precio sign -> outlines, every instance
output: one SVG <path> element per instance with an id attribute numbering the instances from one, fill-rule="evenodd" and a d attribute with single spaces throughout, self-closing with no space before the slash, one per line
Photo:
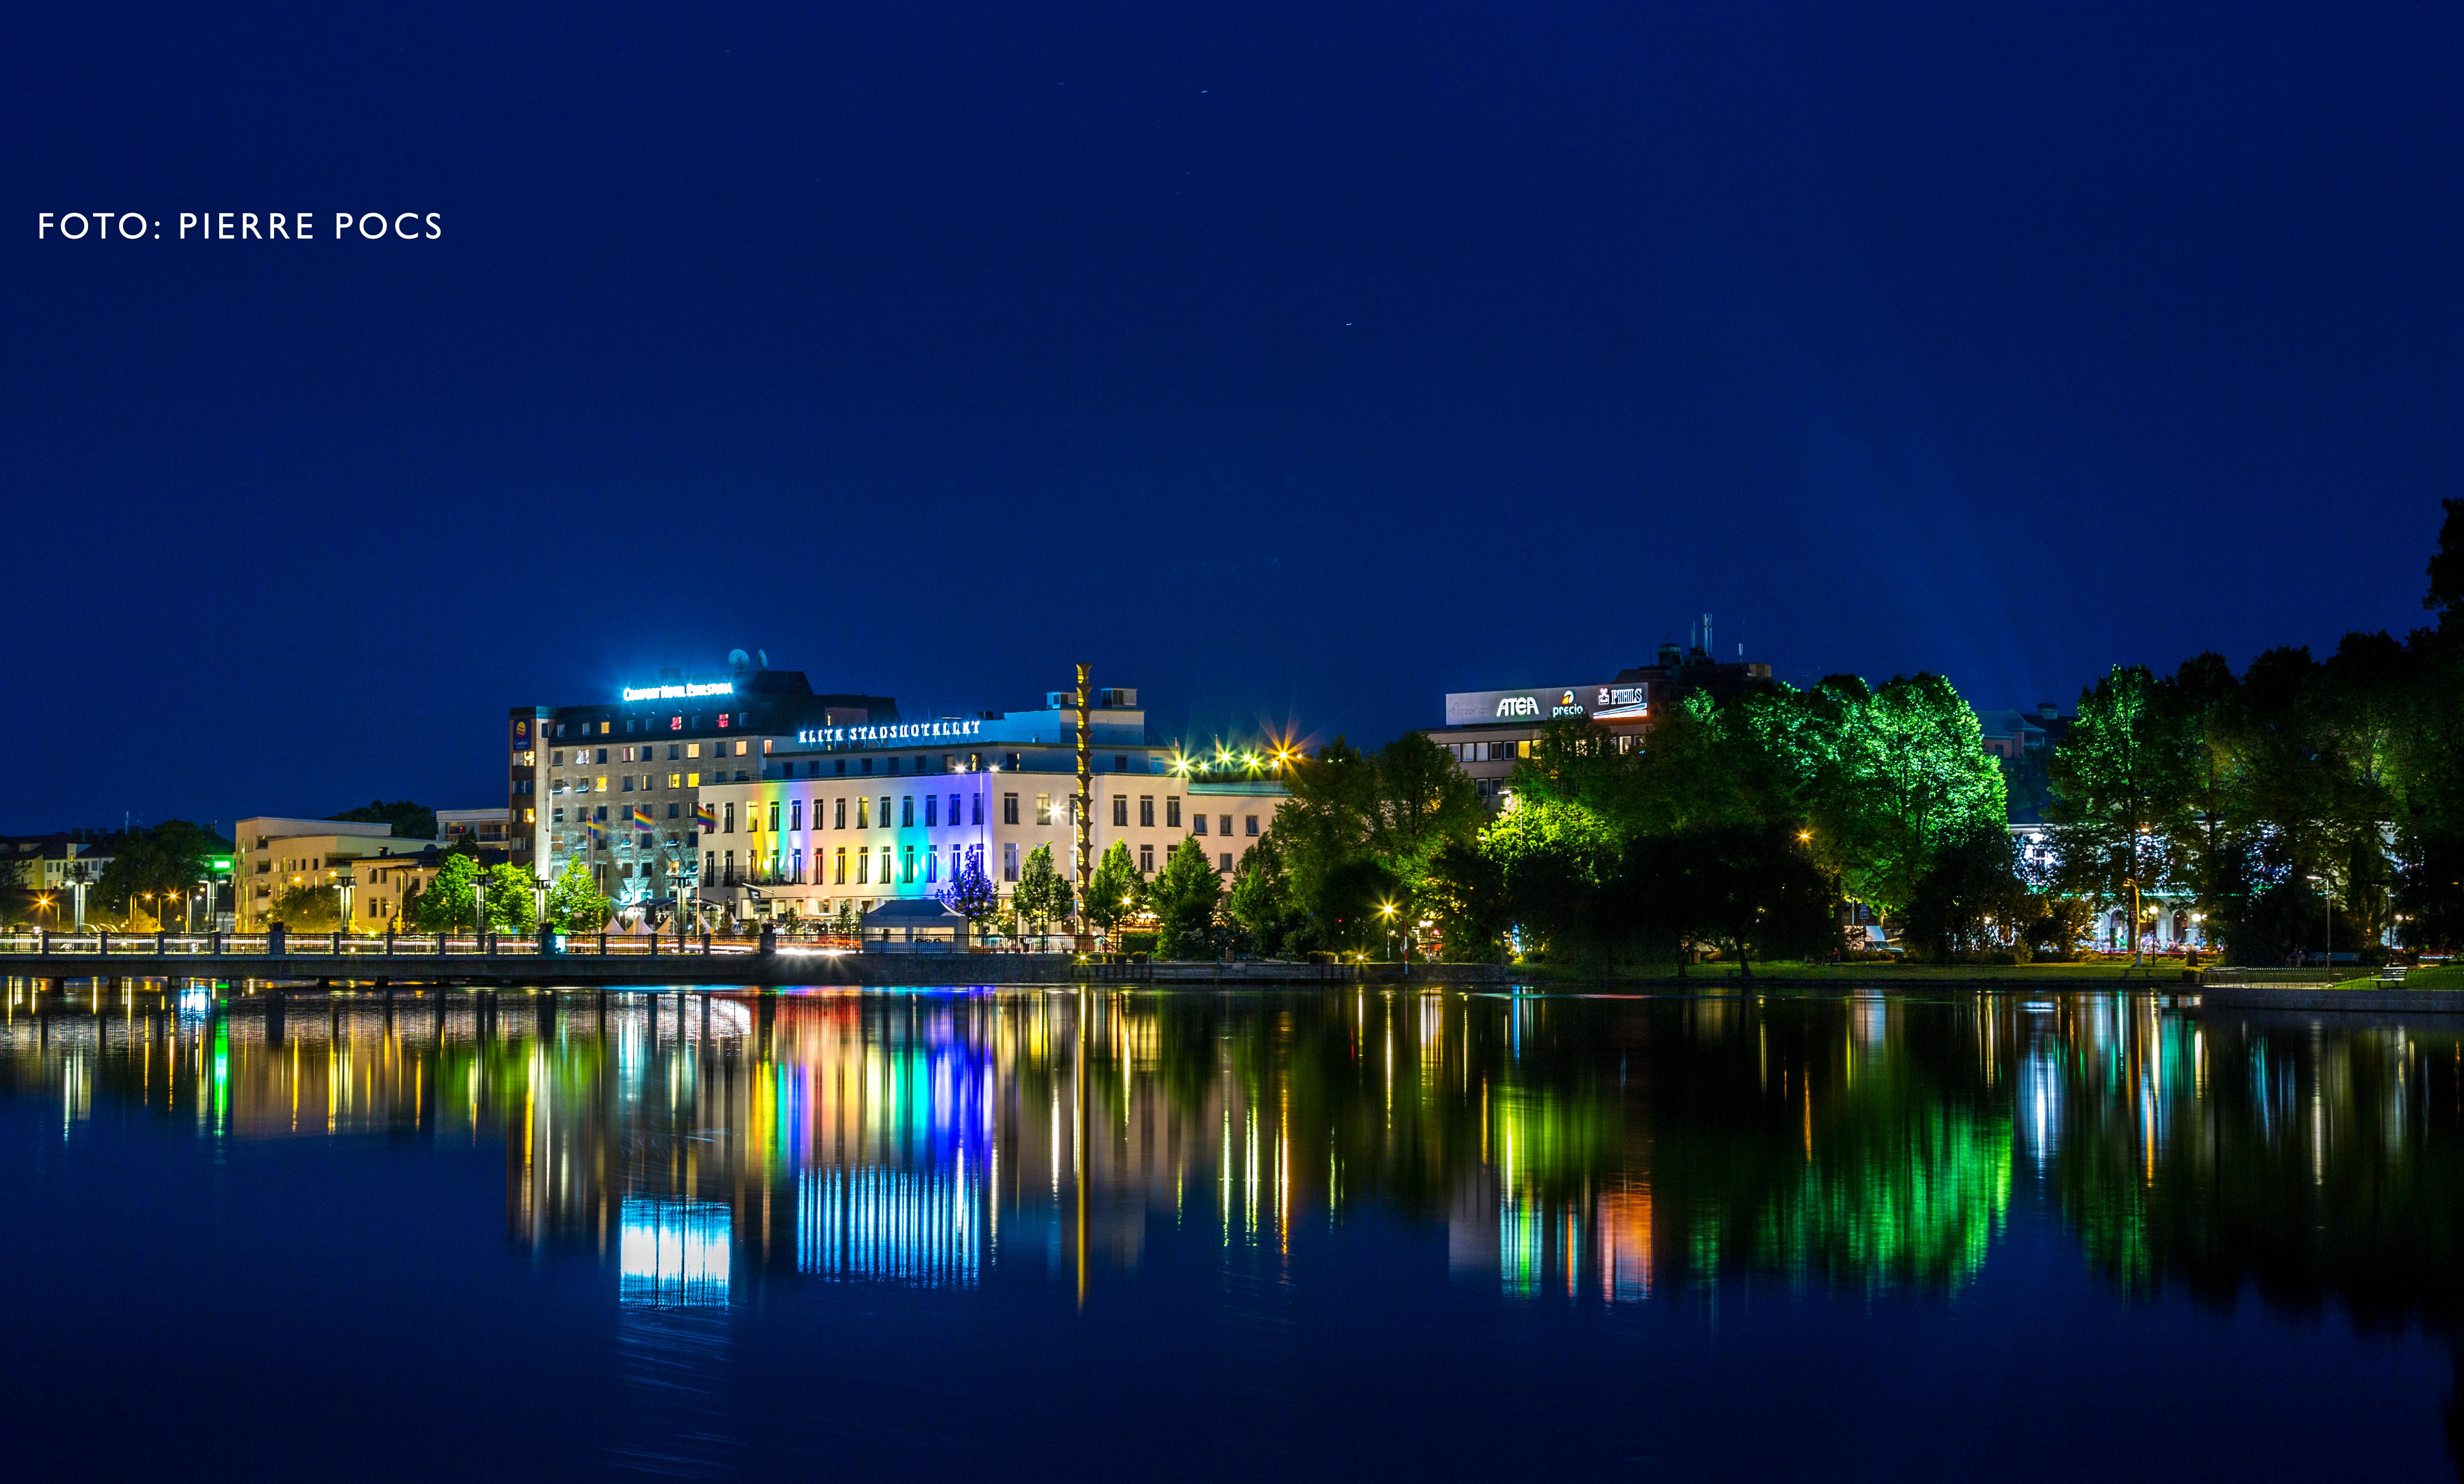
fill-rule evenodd
<path id="1" fill-rule="evenodd" d="M 1582 717 L 1596 720 L 1637 720 L 1648 716 L 1647 687 L 1641 683 L 1624 684 L 1595 683 L 1505 691 L 1447 694 L 1444 717 L 1448 725 L 1472 725 L 1508 721 L 1540 721 L 1565 717 Z"/>

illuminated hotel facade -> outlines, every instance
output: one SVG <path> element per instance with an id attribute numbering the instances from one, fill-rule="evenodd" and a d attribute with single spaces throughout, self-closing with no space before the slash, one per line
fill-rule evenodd
<path id="1" fill-rule="evenodd" d="M 515 861 L 548 881 L 579 859 L 632 922 L 675 898 L 746 918 L 815 917 L 892 900 L 931 898 L 971 860 L 1006 895 L 1034 848 L 1048 845 L 1063 875 L 1074 876 L 1075 712 L 1067 693 L 1047 693 L 1041 709 L 906 720 L 891 698 L 815 694 L 803 672 L 747 669 L 690 679 L 672 671 L 606 703 L 514 709 L 509 715 L 508 838 Z M 1226 875 L 1268 827 L 1285 794 L 1267 767 L 1211 773 L 1172 744 L 1152 740 L 1134 688 L 1099 689 L 1091 712 L 1094 851 L 1124 841 L 1141 870 L 1152 875 L 1181 839 L 1197 838 Z"/>
<path id="2" fill-rule="evenodd" d="M 934 897 L 971 863 L 1006 895 L 1034 849 L 1048 846 L 1063 875 L 1075 877 L 1075 713 L 1066 693 L 1050 693 L 1043 709 L 929 720 L 812 727 L 773 742 L 753 777 L 702 787 L 700 899 L 748 917 L 814 917 Z M 1096 857 L 1122 842 L 1142 874 L 1154 875 L 1182 840 L 1198 840 L 1219 872 L 1228 875 L 1270 826 L 1286 793 L 1267 768 L 1213 773 L 1176 745 L 1152 740 L 1134 689 L 1099 690 L 1090 712 L 1092 843 Z"/>
<path id="3" fill-rule="evenodd" d="M 550 881 L 575 860 L 583 861 L 606 894 L 622 902 L 666 899 L 694 887 L 700 856 L 694 812 L 707 787 L 761 777 L 765 760 L 777 743 L 809 730 L 889 724 L 898 720 L 896 701 L 883 697 L 815 694 L 803 672 L 740 667 L 729 673 L 688 677 L 676 670 L 663 671 L 654 683 L 623 687 L 612 700 L 570 706 L 512 708 L 507 720 L 508 781 L 506 835 L 513 862 Z"/>

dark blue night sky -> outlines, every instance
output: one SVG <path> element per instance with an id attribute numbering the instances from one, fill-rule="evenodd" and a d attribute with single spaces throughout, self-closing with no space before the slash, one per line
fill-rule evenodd
<path id="1" fill-rule="evenodd" d="M 1784 678 L 1938 669 L 1983 705 L 2068 701 L 2098 670 L 2415 624 L 2441 497 L 2457 495 L 2464 13 L 2453 7 L 1224 5 L 987 8 L 905 3 L 810 7 L 15 6 L 0 23 L 7 358 L 0 418 L 16 657 L 0 688 L 22 754 L 0 830 L 338 809 L 380 794 L 456 807 L 500 801 L 503 708 L 595 699 L 662 665 L 715 668 L 732 646 L 924 714 L 1029 704 L 1085 657 L 1102 684 L 1137 684 L 1168 736 L 1253 730 L 1263 719 L 1369 742 L 1440 720 L 1442 691 L 1603 678 L 1705 611 Z M 179 211 L 318 212 L 311 243 L 174 241 Z M 162 241 L 36 240 L 37 213 L 111 210 L 164 221 Z M 439 213 L 437 241 L 331 240 L 341 210 Z"/>

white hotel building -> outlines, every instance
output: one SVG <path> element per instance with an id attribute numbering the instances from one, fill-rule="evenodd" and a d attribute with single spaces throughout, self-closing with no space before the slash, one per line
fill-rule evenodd
<path id="1" fill-rule="evenodd" d="M 700 784 L 697 802 L 709 813 L 698 839 L 699 897 L 746 919 L 835 915 L 843 902 L 863 913 L 886 901 L 932 897 L 971 859 L 1006 893 L 1032 850 L 1048 845 L 1060 873 L 1075 879 L 1075 713 L 1066 693 L 1052 693 L 1044 709 L 929 720 L 812 726 L 764 741 L 758 778 Z M 1091 712 L 1093 849 L 1098 857 L 1123 841 L 1141 872 L 1153 875 L 1183 839 L 1196 839 L 1227 876 L 1272 822 L 1286 791 L 1272 779 L 1209 778 L 1182 759 L 1178 745 L 1150 741 L 1134 689 L 1099 690 Z"/>

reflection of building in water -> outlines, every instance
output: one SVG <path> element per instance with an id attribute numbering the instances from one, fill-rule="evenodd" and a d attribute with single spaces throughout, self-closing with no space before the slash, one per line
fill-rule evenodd
<path id="1" fill-rule="evenodd" d="M 876 1168 L 807 1170 L 799 1178 L 797 1264 L 800 1271 L 823 1276 L 867 1278 L 928 1287 L 973 1287 L 979 1279 L 983 1251 L 983 1194 L 980 1181 L 970 1178 L 962 1160 L 947 1174 L 897 1172 Z"/>
<path id="2" fill-rule="evenodd" d="M 710 1202 L 627 1199 L 620 1204 L 619 1245 L 620 1299 L 627 1304 L 665 1308 L 715 1306 L 727 1303 L 731 1273 L 732 1213 L 725 1205 Z"/>

